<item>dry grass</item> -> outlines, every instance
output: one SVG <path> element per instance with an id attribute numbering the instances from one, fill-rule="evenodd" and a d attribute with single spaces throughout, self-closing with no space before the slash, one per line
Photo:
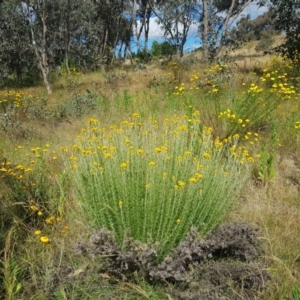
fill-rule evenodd
<path id="1" fill-rule="evenodd" d="M 242 200 L 228 218 L 231 220 L 245 220 L 259 227 L 262 231 L 266 247 L 266 253 L 265 258 L 273 279 L 269 289 L 262 299 L 281 299 L 290 293 L 291 284 L 300 284 L 300 238 L 299 234 L 300 230 L 300 208 L 299 201 L 300 197 L 299 192 L 300 188 L 299 181 L 299 169 L 296 162 L 291 158 L 284 157 L 277 161 L 277 174 L 273 181 L 264 186 L 259 183 L 251 182 L 245 187 L 243 202 Z"/>

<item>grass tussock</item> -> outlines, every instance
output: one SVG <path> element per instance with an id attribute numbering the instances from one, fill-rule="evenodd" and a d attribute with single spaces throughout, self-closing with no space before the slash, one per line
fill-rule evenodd
<path id="1" fill-rule="evenodd" d="M 225 141 L 213 140 L 211 128 L 203 127 L 195 111 L 191 120 L 177 116 L 167 118 L 161 123 L 156 120 L 143 121 L 138 113 L 134 113 L 131 120 L 122 121 L 119 125 L 113 125 L 108 128 L 102 127 L 98 120 L 90 118 L 88 128 L 84 129 L 69 153 L 71 175 L 78 200 L 88 218 L 89 223 L 99 228 L 104 227 L 114 232 L 119 243 L 123 243 L 127 230 L 134 239 L 144 242 L 159 243 L 162 258 L 184 238 L 191 226 L 196 226 L 203 234 L 216 226 L 231 204 L 234 197 L 249 177 L 249 166 L 254 160 L 245 148 L 238 147 L 238 137 L 228 137 Z"/>

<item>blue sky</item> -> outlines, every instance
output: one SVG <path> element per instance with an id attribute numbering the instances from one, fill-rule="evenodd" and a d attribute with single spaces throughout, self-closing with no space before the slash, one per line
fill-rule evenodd
<path id="1" fill-rule="evenodd" d="M 163 32 L 160 28 L 160 25 L 157 24 L 155 18 L 151 18 L 150 21 L 149 40 L 148 44 L 148 48 L 151 49 L 152 44 L 155 40 L 161 43 L 162 42 L 166 40 L 163 36 Z M 192 25 L 190 29 L 187 41 L 184 49 L 187 53 L 188 52 L 200 46 L 199 39 L 197 35 L 197 27 L 196 25 Z M 268 9 L 265 7 L 258 8 L 255 4 L 251 4 L 246 8 L 241 16 L 246 16 L 244 15 L 250 14 L 251 19 L 255 19 L 255 18 L 263 13 Z M 135 43 L 133 40 L 132 46 L 132 50 L 135 52 L 137 48 Z M 143 45 L 144 40 L 142 36 L 141 39 L 141 44 Z"/>

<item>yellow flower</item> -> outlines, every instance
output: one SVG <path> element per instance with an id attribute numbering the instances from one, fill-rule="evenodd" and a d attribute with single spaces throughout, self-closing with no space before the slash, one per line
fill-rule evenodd
<path id="1" fill-rule="evenodd" d="M 185 157 L 187 157 L 191 155 L 191 152 L 189 151 L 185 151 L 184 154 Z"/>
<path id="2" fill-rule="evenodd" d="M 191 177 L 189 180 L 190 183 L 195 183 L 196 182 L 196 178 L 195 177 Z"/>
<path id="3" fill-rule="evenodd" d="M 123 203 L 124 202 L 120 200 L 118 203 L 119 206 L 122 207 Z"/>
<path id="4" fill-rule="evenodd" d="M 42 211 L 38 211 L 37 215 L 38 213 L 38 216 L 42 216 L 43 214 L 43 212 Z"/>
<path id="5" fill-rule="evenodd" d="M 105 158 L 108 159 L 112 157 L 111 153 L 105 153 Z"/>
<path id="6" fill-rule="evenodd" d="M 197 179 L 202 179 L 203 177 L 203 175 L 199 173 L 195 173 L 194 177 Z"/>
<path id="7" fill-rule="evenodd" d="M 210 159 L 210 157 L 211 157 L 209 153 L 205 152 L 203 155 L 204 158 L 206 159 Z"/>
<path id="8" fill-rule="evenodd" d="M 155 150 L 156 153 L 159 153 L 163 150 L 159 147 L 156 147 Z"/>
<path id="9" fill-rule="evenodd" d="M 251 157 L 247 157 L 247 161 L 250 163 L 253 163 L 254 161 L 255 160 Z"/>
<path id="10" fill-rule="evenodd" d="M 133 113 L 132 117 L 135 118 L 140 118 L 141 116 L 137 113 Z"/>
<path id="11" fill-rule="evenodd" d="M 43 244 L 49 244 L 49 242 L 50 242 L 48 237 L 46 236 L 42 236 L 41 235 L 40 240 Z"/>
<path id="12" fill-rule="evenodd" d="M 143 150 L 142 149 L 138 149 L 137 152 L 138 155 L 142 155 L 143 154 Z"/>
<path id="13" fill-rule="evenodd" d="M 129 163 L 128 162 L 124 162 L 120 164 L 120 168 L 124 170 L 129 166 Z"/>
<path id="14" fill-rule="evenodd" d="M 152 161 L 149 163 L 150 168 L 151 167 L 155 167 L 156 165 L 156 163 Z"/>
<path id="15" fill-rule="evenodd" d="M 163 174 L 164 179 L 165 178 L 167 177 L 167 173 L 165 171 Z"/>
<path id="16" fill-rule="evenodd" d="M 38 211 L 39 210 L 37 206 L 35 205 L 31 205 L 30 208 L 32 211 Z"/>
<path id="17" fill-rule="evenodd" d="M 182 221 L 178 218 L 177 220 L 176 220 L 177 225 L 178 224 Z"/>
<path id="18" fill-rule="evenodd" d="M 45 221 L 45 223 L 49 225 L 53 224 L 53 222 L 55 218 L 52 216 L 48 217 Z"/>
<path id="19" fill-rule="evenodd" d="M 181 125 L 178 127 L 179 131 L 187 131 L 188 129 L 186 125 Z"/>
<path id="20" fill-rule="evenodd" d="M 183 188 L 184 186 L 185 188 L 186 183 L 185 182 L 180 180 L 179 182 L 178 180 L 178 186 Z"/>
<path id="21" fill-rule="evenodd" d="M 33 233 L 36 235 L 40 235 L 42 233 L 41 230 L 37 230 Z"/>

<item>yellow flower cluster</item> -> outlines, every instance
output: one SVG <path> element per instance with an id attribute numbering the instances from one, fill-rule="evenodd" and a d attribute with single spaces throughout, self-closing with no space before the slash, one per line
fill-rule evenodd
<path id="1" fill-rule="evenodd" d="M 192 74 L 190 78 L 190 82 L 193 82 L 199 80 L 200 73 L 195 73 L 197 74 Z"/>
<path id="2" fill-rule="evenodd" d="M 23 105 L 24 99 L 24 92 L 20 91 L 21 92 L 13 91 L 8 91 L 4 93 L 1 93 L 0 96 L 0 109 L 1 107 L 5 107 L 12 106 L 13 108 L 17 108 Z M 32 98 L 32 94 L 27 97 Z"/>
<path id="3" fill-rule="evenodd" d="M 31 167 L 20 165 L 22 164 L 14 164 L 11 162 L 6 160 L 2 162 L 0 166 L 0 178 L 5 178 L 10 176 L 16 178 L 23 181 L 26 176 L 26 172 L 27 173 L 32 171 Z"/>
<path id="4" fill-rule="evenodd" d="M 270 71 L 268 69 L 264 69 L 263 71 L 264 75 L 259 79 L 263 82 L 269 83 L 270 86 L 272 91 L 280 94 L 283 95 L 283 99 L 291 99 L 292 95 L 296 94 L 295 87 L 291 84 L 289 82 L 289 78 L 287 72 L 281 73 L 280 74 L 278 70 Z"/>
<path id="5" fill-rule="evenodd" d="M 250 121 L 251 120 L 247 119 L 244 120 L 240 118 L 233 112 L 229 109 L 228 109 L 224 111 L 219 113 L 218 118 L 219 119 L 223 118 L 227 118 L 230 122 L 239 124 L 242 128 L 245 128 Z"/>
<path id="6" fill-rule="evenodd" d="M 244 140 L 248 141 L 250 145 L 254 145 L 253 144 L 258 142 L 259 140 L 259 134 L 257 133 L 253 133 L 249 131 L 249 133 L 248 131 L 244 137 Z"/>
<path id="7" fill-rule="evenodd" d="M 248 88 L 248 93 L 249 93 L 253 94 L 251 95 L 254 96 L 258 93 L 260 93 L 264 90 L 257 85 L 253 83 L 251 83 L 249 89 Z"/>
<path id="8" fill-rule="evenodd" d="M 300 132 L 300 121 L 296 121 L 294 124 L 294 128 L 298 131 Z"/>
<path id="9" fill-rule="evenodd" d="M 80 73 L 75 67 L 71 67 L 70 70 L 70 75 L 74 75 L 78 76 L 81 75 L 81 71 Z M 66 77 L 69 75 L 66 67 L 62 67 L 60 71 L 61 76 Z"/>
<path id="10" fill-rule="evenodd" d="M 68 225 L 64 223 L 62 218 L 58 216 L 54 216 L 52 215 L 47 217 L 44 221 L 45 225 L 51 225 L 51 229 L 46 227 L 45 226 L 44 231 L 48 233 L 48 235 L 41 230 L 38 230 L 40 229 L 34 231 L 34 235 L 38 236 L 41 243 L 42 243 L 47 246 L 51 246 L 50 238 L 48 237 L 49 233 L 53 235 L 53 231 L 56 232 L 60 232 L 58 233 L 63 234 L 69 231 L 70 229 L 69 225 Z M 44 215 L 38 203 L 36 203 L 32 198 L 30 201 L 29 208 L 32 212 L 37 213 L 37 215 L 41 217 L 42 216 Z"/>
<path id="11" fill-rule="evenodd" d="M 223 64 L 220 63 L 216 64 L 206 69 L 205 72 L 208 73 L 214 74 L 217 73 L 229 73 L 231 72 L 229 66 L 227 64 Z"/>
<path id="12" fill-rule="evenodd" d="M 175 86 L 175 92 L 173 94 L 176 96 L 183 95 L 185 91 L 185 84 L 183 83 L 182 82 L 180 86 Z"/>
<path id="13" fill-rule="evenodd" d="M 199 131 L 193 129 L 193 126 L 199 126 L 199 111 L 193 110 L 193 114 L 191 119 L 186 116 L 175 116 L 163 119 L 162 126 L 158 126 L 159 122 L 151 118 L 141 123 L 140 115 L 132 114 L 132 120 L 121 121 L 118 125 L 113 125 L 109 127 L 101 127 L 100 122 L 95 120 L 89 120 L 89 126 L 83 129 L 78 143 L 72 145 L 69 158 L 70 162 L 69 167 L 77 172 L 81 172 L 81 168 L 88 165 L 87 171 L 94 176 L 109 176 L 111 170 L 122 171 L 120 174 L 125 174 L 125 172 L 135 172 L 136 164 L 145 167 L 144 177 L 149 178 L 158 172 L 163 180 L 172 179 L 174 189 L 178 191 L 201 182 L 204 177 L 205 172 L 211 163 L 218 155 L 222 149 L 230 149 L 233 158 L 237 161 L 242 164 L 246 162 L 250 163 L 254 160 L 245 147 L 241 148 L 236 146 L 240 137 L 238 135 L 230 136 L 222 141 L 218 138 L 212 139 L 213 127 L 201 126 L 202 132 L 199 137 Z M 191 138 L 196 138 L 203 147 L 201 150 L 201 155 L 195 154 L 193 149 L 183 149 L 174 155 L 174 145 L 180 142 L 181 138 L 185 139 L 187 135 Z M 193 174 L 189 174 L 184 178 L 180 178 L 171 173 L 166 166 L 173 161 L 175 168 L 180 168 L 188 163 L 192 163 L 197 171 Z M 228 109 L 222 114 L 240 125 L 247 124 L 249 120 L 244 121 L 239 119 Z M 251 144 L 258 140 L 258 134 L 248 131 L 243 138 Z M 156 187 L 147 179 L 145 186 L 146 190 L 149 192 Z M 219 173 L 229 177 L 229 172 L 225 170 Z M 161 132 L 161 138 L 157 134 L 157 126 Z M 199 193 L 203 192 L 202 186 Z M 132 125 L 140 124 L 138 127 Z M 119 206 L 122 206 L 119 201 Z"/>

